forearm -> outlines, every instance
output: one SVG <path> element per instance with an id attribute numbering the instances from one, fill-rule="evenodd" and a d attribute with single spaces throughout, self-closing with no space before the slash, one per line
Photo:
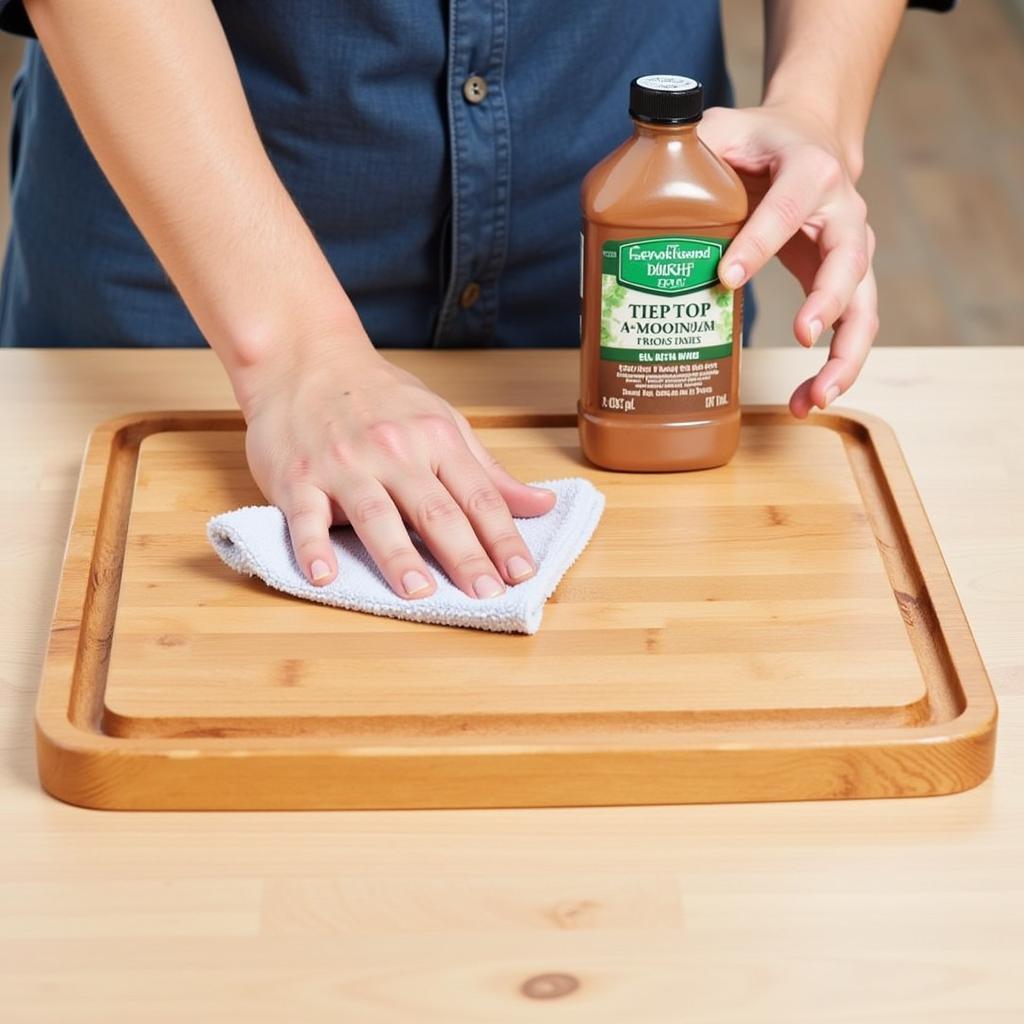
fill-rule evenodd
<path id="1" fill-rule="evenodd" d="M 896 34 L 905 5 L 905 0 L 872 0 L 868 3 L 845 0 L 764 0 L 766 37 L 764 102 L 769 105 L 787 105 L 802 108 L 825 122 L 835 133 L 854 177 L 859 176 L 863 161 L 863 141 L 870 112 L 884 64 Z"/>
<path id="2" fill-rule="evenodd" d="M 102 3 L 68 3 L 57 0 L 27 0 L 27 11 L 86 141 L 112 185 L 174 283 L 202 331 L 227 368 L 238 393 L 250 368 L 266 361 L 281 346 L 338 333 L 357 339 L 358 319 L 326 259 L 276 173 L 259 139 L 227 41 L 210 0 L 106 0 Z"/>

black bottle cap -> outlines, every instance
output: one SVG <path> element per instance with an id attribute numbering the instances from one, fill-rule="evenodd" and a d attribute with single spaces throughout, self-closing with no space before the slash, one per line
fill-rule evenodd
<path id="1" fill-rule="evenodd" d="M 671 124 L 695 122 L 701 119 L 703 111 L 703 87 L 701 83 L 687 77 L 660 74 L 641 76 L 631 81 L 629 111 L 630 116 L 641 121 Z"/>

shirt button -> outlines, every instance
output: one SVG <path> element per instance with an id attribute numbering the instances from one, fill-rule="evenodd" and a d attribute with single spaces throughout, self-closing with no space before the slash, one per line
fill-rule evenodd
<path id="1" fill-rule="evenodd" d="M 459 303 L 463 309 L 469 309 L 478 301 L 481 291 L 479 284 L 476 282 L 470 282 L 465 287 L 460 294 Z"/>
<path id="2" fill-rule="evenodd" d="M 463 93 L 466 100 L 470 103 L 477 104 L 483 101 L 487 97 L 488 88 L 486 80 L 482 77 L 478 75 L 473 75 L 466 79 L 463 86 Z"/>

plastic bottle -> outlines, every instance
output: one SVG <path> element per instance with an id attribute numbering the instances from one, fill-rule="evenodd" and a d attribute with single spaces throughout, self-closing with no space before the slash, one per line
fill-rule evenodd
<path id="1" fill-rule="evenodd" d="M 643 471 L 693 470 L 726 464 L 737 448 L 740 426 L 739 377 L 743 293 L 730 291 L 718 281 L 718 261 L 747 215 L 747 195 L 739 177 L 701 142 L 695 129 L 703 113 L 703 87 L 692 79 L 671 75 L 645 75 L 631 82 L 629 106 L 635 133 L 587 174 L 582 187 L 581 351 L 580 440 L 586 458 L 607 469 Z"/>

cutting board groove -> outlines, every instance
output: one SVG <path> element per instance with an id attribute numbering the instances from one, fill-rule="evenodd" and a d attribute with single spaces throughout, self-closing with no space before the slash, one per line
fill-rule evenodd
<path id="1" fill-rule="evenodd" d="M 698 474 L 633 475 L 600 471 L 581 460 L 572 417 L 478 411 L 470 418 L 485 441 L 515 474 L 530 479 L 586 474 L 607 495 L 607 512 L 591 544 L 550 601 L 536 637 L 502 636 L 377 618 L 297 601 L 229 571 L 208 548 L 203 527 L 210 514 L 261 500 L 245 465 L 243 425 L 237 413 L 143 413 L 97 427 L 86 451 L 36 715 L 40 778 L 47 791 L 74 804 L 115 809 L 458 807 L 761 800 L 936 795 L 976 786 L 991 771 L 997 709 L 986 674 L 917 493 L 889 427 L 873 417 L 844 412 L 797 423 L 782 408 L 747 408 L 740 452 L 729 466 Z"/>

